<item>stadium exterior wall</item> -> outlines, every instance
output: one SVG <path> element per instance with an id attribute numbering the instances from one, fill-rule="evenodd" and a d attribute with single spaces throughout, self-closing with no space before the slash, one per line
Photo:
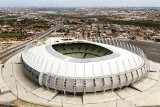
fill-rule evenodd
<path id="1" fill-rule="evenodd" d="M 138 51 L 132 51 L 133 52 L 139 55 L 145 60 L 142 66 L 138 67 L 140 68 L 132 69 L 131 71 L 127 71 L 122 73 L 109 76 L 98 77 L 92 78 L 68 78 L 51 74 L 47 74 L 43 72 L 40 73 L 33 68 L 26 64 L 22 57 L 21 58 L 22 66 L 24 67 L 25 71 L 25 72 L 28 76 L 30 78 L 35 82 L 42 86 L 46 86 L 49 89 L 59 90 L 59 91 L 75 93 L 81 93 L 92 92 L 103 91 L 111 89 L 113 90 L 117 88 L 121 88 L 122 87 L 127 86 L 144 78 L 148 73 L 147 74 L 148 70 L 149 72 L 148 65 L 146 57 L 142 54 L 141 56 L 140 54 Z M 132 50 L 129 49 L 131 48 L 124 48 L 130 51 Z M 121 48 L 124 47 L 122 43 L 121 47 L 122 46 Z"/>

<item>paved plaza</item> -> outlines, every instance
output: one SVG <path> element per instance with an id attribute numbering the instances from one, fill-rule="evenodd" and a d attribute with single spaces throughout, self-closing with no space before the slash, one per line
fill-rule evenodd
<path id="1" fill-rule="evenodd" d="M 20 99 L 24 101 L 36 104 L 47 106 L 51 106 L 78 107 L 91 107 L 93 106 L 98 107 L 103 106 L 116 107 L 120 107 L 151 106 L 155 106 L 160 105 L 159 98 L 160 100 L 160 91 L 159 72 L 160 68 L 160 64 L 150 61 L 151 71 L 146 78 L 141 81 L 137 83 L 135 83 L 128 87 L 122 89 L 111 91 L 102 92 L 98 92 L 94 94 L 90 94 L 88 93 L 84 95 L 75 95 L 77 96 L 72 95 L 64 94 L 57 91 L 49 90 L 48 91 L 45 87 L 41 87 L 35 84 L 28 79 L 24 73 L 23 70 L 20 60 L 21 52 L 10 59 L 5 63 L 4 68 L 2 64 L 1 66 L 0 81 L 1 93 L 0 102 L 2 103 L 11 102 L 15 100 Z"/>

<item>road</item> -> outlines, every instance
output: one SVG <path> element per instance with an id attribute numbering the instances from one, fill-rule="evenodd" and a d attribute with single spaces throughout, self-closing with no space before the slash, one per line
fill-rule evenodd
<path id="1" fill-rule="evenodd" d="M 139 47 L 143 50 L 149 60 L 153 60 L 152 61 L 160 63 L 160 44 L 154 43 L 156 42 L 152 42 L 138 41 L 126 41 L 129 43 Z"/>
<path id="2" fill-rule="evenodd" d="M 154 42 L 138 41 L 133 41 L 129 40 L 131 41 L 126 41 L 129 43 L 139 47 L 144 51 L 148 59 L 153 61 L 156 62 L 160 63 L 160 44 L 158 44 Z M 49 34 L 53 31 L 58 29 L 62 26 L 60 25 L 56 26 L 55 27 L 48 30 L 44 33 L 40 35 L 36 38 L 33 39 L 33 40 L 26 42 L 22 44 L 9 49 L 1 53 L 0 54 L 3 56 L 0 56 L 0 61 L 6 58 L 14 53 L 19 50 L 25 48 L 27 44 L 37 40 L 38 39 L 42 38 Z"/>
<path id="3" fill-rule="evenodd" d="M 32 40 L 25 42 L 24 43 L 11 48 L 5 51 L 0 53 L 1 54 L 0 59 L 0 61 L 4 59 L 18 51 L 25 48 L 27 44 L 33 42 L 46 36 L 52 32 L 60 28 L 62 26 L 60 25 L 56 25 L 56 26 L 48 30 L 44 33 L 38 36 L 37 37 L 32 39 Z"/>

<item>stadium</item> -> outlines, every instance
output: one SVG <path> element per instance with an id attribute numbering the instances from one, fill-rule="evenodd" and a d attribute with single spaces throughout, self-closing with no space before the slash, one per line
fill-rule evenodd
<path id="1" fill-rule="evenodd" d="M 78 93 L 94 93 L 109 90 L 120 89 L 141 80 L 147 76 L 149 69 L 148 62 L 145 55 L 141 49 L 121 41 L 112 39 L 92 39 L 86 40 L 68 39 L 60 38 L 56 40 L 49 39 L 51 41 L 43 44 L 38 44 L 35 46 L 29 46 L 22 52 L 21 57 L 21 62 L 24 69 L 25 74 L 34 82 L 40 85 L 40 86 L 66 93 L 66 92 L 75 94 Z"/>

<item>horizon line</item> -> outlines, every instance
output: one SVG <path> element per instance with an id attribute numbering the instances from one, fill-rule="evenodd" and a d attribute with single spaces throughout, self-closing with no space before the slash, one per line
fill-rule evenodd
<path id="1" fill-rule="evenodd" d="M 0 8 L 160 8 L 160 6 L 0 6 Z"/>

